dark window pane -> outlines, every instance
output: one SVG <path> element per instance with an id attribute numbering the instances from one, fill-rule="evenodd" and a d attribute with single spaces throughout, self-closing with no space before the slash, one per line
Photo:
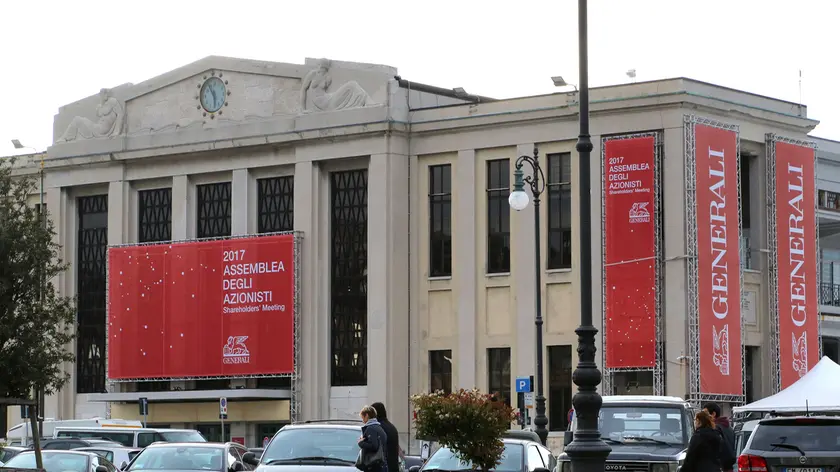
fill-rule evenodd
<path id="1" fill-rule="evenodd" d="M 136 387 L 136 392 L 157 392 L 170 391 L 170 381 L 147 381 L 145 382 L 137 382 Z"/>
<path id="2" fill-rule="evenodd" d="M 510 348 L 490 348 L 487 350 L 488 358 L 488 389 L 490 393 L 499 395 L 507 405 L 511 405 L 511 352 Z"/>
<path id="3" fill-rule="evenodd" d="M 808 418 L 797 420 L 793 419 L 766 424 L 761 424 L 754 430 L 749 448 L 760 451 L 782 451 L 797 455 L 797 451 L 779 447 L 775 444 L 786 444 L 797 447 L 804 452 L 821 451 L 837 451 L 840 443 L 840 420 L 834 419 L 824 419 Z M 821 463 L 820 459 L 813 458 L 817 463 Z"/>
<path id="4" fill-rule="evenodd" d="M 331 377 L 333 386 L 367 385 L 366 359 L 367 355 L 367 226 L 368 222 L 367 203 L 368 173 L 366 169 L 331 173 L 331 326 L 332 348 Z"/>
<path id="5" fill-rule="evenodd" d="M 547 269 L 570 269 L 572 264 L 571 225 L 572 212 L 571 207 L 571 155 L 567 153 L 548 155 L 548 179 L 547 186 L 548 214 L 547 243 L 548 247 L 547 262 Z"/>
<path id="6" fill-rule="evenodd" d="M 107 194 L 77 198 L 78 220 L 77 251 L 77 306 L 78 316 L 76 364 L 77 393 L 105 393 L 105 364 L 106 282 L 108 201 Z"/>
<path id="7" fill-rule="evenodd" d="M 504 273 L 510 272 L 510 210 L 508 199 L 510 193 L 509 180 L 509 159 L 487 161 L 487 242 L 487 274 Z"/>
<path id="8" fill-rule="evenodd" d="M 448 394 L 452 391 L 452 350 L 437 350 L 435 351 L 429 351 L 430 390 L 432 392 L 441 390 Z"/>
<path id="9" fill-rule="evenodd" d="M 230 379 L 204 379 L 202 380 L 195 380 L 193 390 L 225 390 L 230 388 Z"/>
<path id="10" fill-rule="evenodd" d="M 258 188 L 258 233 L 266 233 L 289 231 L 293 231 L 293 208 L 294 180 L 292 176 L 279 177 L 262 179 L 257 180 Z"/>
<path id="11" fill-rule="evenodd" d="M 548 346 L 547 350 L 548 360 L 548 402 L 550 406 L 549 413 L 549 430 L 554 431 L 566 431 L 568 424 L 568 413 L 572 408 L 573 385 L 572 380 L 572 345 L 558 345 L 556 346 Z"/>
<path id="12" fill-rule="evenodd" d="M 138 222 L 139 242 L 143 243 L 152 242 L 171 241 L 172 192 L 170 188 L 165 188 L 161 189 L 138 191 L 139 209 Z"/>
<path id="13" fill-rule="evenodd" d="M 196 186 L 197 198 L 196 214 L 197 218 L 196 227 L 197 238 L 208 238 L 227 237 L 231 235 L 231 182 L 226 182 Z"/>
<path id="14" fill-rule="evenodd" d="M 451 276 L 452 272 L 451 262 L 452 256 L 451 211 L 451 164 L 433 166 L 429 167 L 429 193 L 430 261 L 429 276 L 434 277 Z"/>
<path id="15" fill-rule="evenodd" d="M 257 379 L 257 388 L 264 389 L 287 389 L 291 388 L 291 377 L 265 377 Z"/>

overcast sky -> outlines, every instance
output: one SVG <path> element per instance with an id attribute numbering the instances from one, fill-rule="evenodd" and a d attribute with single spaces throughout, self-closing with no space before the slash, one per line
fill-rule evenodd
<path id="1" fill-rule="evenodd" d="M 499 98 L 555 92 L 550 76 L 563 75 L 569 83 L 577 83 L 577 0 L 519 0 L 515 2 L 464 0 L 405 2 L 370 0 L 235 0 L 147 0 L 143 2 L 90 0 L 58 1 L 29 0 L 3 2 L 0 32 L 0 92 L 4 104 L 0 119 L 0 155 L 15 154 L 9 140 L 17 138 L 40 151 L 52 143 L 52 120 L 60 106 L 127 82 L 138 83 L 211 54 L 301 64 L 306 56 L 393 65 L 405 79 L 448 88 L 464 87 L 468 92 Z M 638 81 L 684 76 L 790 101 L 799 102 L 799 69 L 803 71 L 801 96 L 810 117 L 822 121 L 812 135 L 840 140 L 840 95 L 837 91 L 840 0 L 590 0 L 590 85 L 595 86 L 627 82 L 626 70 L 636 68 Z"/>

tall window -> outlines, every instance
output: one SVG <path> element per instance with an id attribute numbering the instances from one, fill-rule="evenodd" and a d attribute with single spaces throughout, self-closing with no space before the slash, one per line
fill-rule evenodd
<path id="1" fill-rule="evenodd" d="M 106 278 L 108 210 L 108 195 L 98 195 L 77 198 L 78 220 L 77 251 L 77 306 L 78 316 L 76 364 L 77 394 L 105 393 L 105 355 L 106 295 Z"/>
<path id="2" fill-rule="evenodd" d="M 572 345 L 557 345 L 547 347 L 548 365 L 548 402 L 550 406 L 549 413 L 549 431 L 566 431 L 568 424 L 568 413 L 572 408 L 573 385 L 572 380 Z"/>
<path id="3" fill-rule="evenodd" d="M 138 191 L 139 209 L 138 222 L 139 242 L 143 243 L 152 242 L 171 241 L 172 192 L 170 187 L 160 189 Z"/>
<path id="4" fill-rule="evenodd" d="M 740 184 L 741 206 L 740 211 L 742 223 L 742 231 L 740 245 L 740 257 L 741 263 L 744 269 L 752 269 L 752 253 L 750 237 L 751 215 L 751 198 L 750 171 L 752 158 L 748 156 L 741 156 L 740 161 L 741 165 L 740 172 Z"/>
<path id="5" fill-rule="evenodd" d="M 294 180 L 293 176 L 283 176 L 257 180 L 258 188 L 258 233 L 269 233 L 293 230 L 293 206 Z"/>
<path id="6" fill-rule="evenodd" d="M 452 350 L 435 350 L 429 352 L 430 391 L 432 392 L 441 390 L 448 394 L 452 391 Z"/>
<path id="7" fill-rule="evenodd" d="M 511 405 L 511 348 L 489 348 L 487 352 L 488 358 L 488 389 L 490 393 L 497 394 L 502 398 L 507 405 Z"/>
<path id="8" fill-rule="evenodd" d="M 366 169 L 331 173 L 331 320 L 332 356 L 331 377 L 333 386 L 367 385 L 367 263 L 368 255 L 367 241 L 368 207 L 367 203 L 368 173 Z"/>
<path id="9" fill-rule="evenodd" d="M 196 186 L 197 197 L 196 218 L 196 234 L 198 238 L 221 237 L 231 236 L 231 182 L 226 182 L 201 185 Z"/>
<path id="10" fill-rule="evenodd" d="M 429 276 L 435 277 L 452 276 L 452 235 L 451 231 L 452 213 L 451 184 L 451 164 L 429 166 L 429 207 L 430 257 Z"/>
<path id="11" fill-rule="evenodd" d="M 548 254 L 547 269 L 567 269 L 572 267 L 571 204 L 571 153 L 566 153 L 548 155 L 548 171 L 547 182 L 548 204 Z"/>
<path id="12" fill-rule="evenodd" d="M 487 230 L 488 234 L 487 245 L 487 274 L 510 273 L 510 208 L 508 202 L 510 191 L 510 165 L 508 159 L 487 161 L 486 167 L 487 181 L 486 185 L 487 199 Z"/>

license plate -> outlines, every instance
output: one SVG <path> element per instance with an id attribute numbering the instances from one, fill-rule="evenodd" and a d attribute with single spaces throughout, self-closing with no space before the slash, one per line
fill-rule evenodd
<path id="1" fill-rule="evenodd" d="M 784 472 L 823 472 L 823 468 L 819 467 L 812 467 L 810 468 L 786 468 L 785 467 Z"/>

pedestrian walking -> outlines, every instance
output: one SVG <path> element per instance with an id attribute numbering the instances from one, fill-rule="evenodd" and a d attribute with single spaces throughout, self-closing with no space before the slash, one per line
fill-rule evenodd
<path id="1" fill-rule="evenodd" d="M 680 472 L 720 472 L 721 468 L 718 456 L 722 439 L 720 433 L 716 431 L 711 417 L 704 409 L 696 414 L 694 423 L 695 431 L 690 440 L 682 468 Z"/>
<path id="2" fill-rule="evenodd" d="M 377 412 L 375 408 L 365 405 L 360 412 L 360 417 L 364 423 L 362 427 L 362 434 L 358 441 L 360 452 L 356 462 L 356 466 L 360 471 L 367 472 L 388 472 L 387 455 L 387 436 L 381 425 L 377 419 Z"/>
<path id="3" fill-rule="evenodd" d="M 400 463 L 404 456 L 399 441 L 399 434 L 397 428 L 388 420 L 386 408 L 382 402 L 376 402 L 371 405 L 377 412 L 377 419 L 385 432 L 387 437 L 387 458 L 388 472 L 400 472 Z"/>
<path id="4" fill-rule="evenodd" d="M 703 408 L 711 417 L 714 423 L 716 429 L 721 436 L 722 440 L 719 455 L 719 459 L 722 472 L 732 472 L 734 468 L 737 459 L 735 451 L 735 435 L 730 423 L 729 418 L 721 416 L 721 408 L 717 403 L 709 402 Z"/>

